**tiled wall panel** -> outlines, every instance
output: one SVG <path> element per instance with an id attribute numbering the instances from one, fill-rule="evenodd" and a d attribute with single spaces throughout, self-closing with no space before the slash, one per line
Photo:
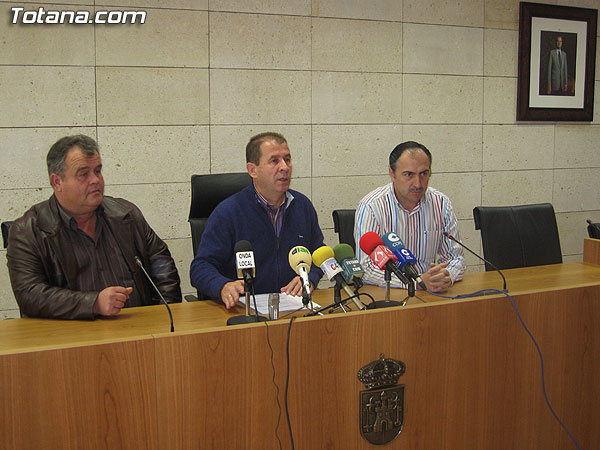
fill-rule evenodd
<path id="1" fill-rule="evenodd" d="M 516 103 L 519 0 L 422 1 L 418 0 L 167 0 L 64 0 L 60 4 L 20 2 L 26 10 L 138 10 L 147 12 L 145 25 L 61 25 L 11 24 L 11 2 L 0 1 L 0 74 L 0 221 L 12 220 L 51 195 L 44 156 L 51 144 L 62 135 L 81 133 L 96 137 L 101 147 L 108 195 L 127 197 L 141 208 L 152 227 L 168 242 L 181 275 L 183 292 L 192 294 L 188 272 L 192 254 L 188 221 L 190 175 L 245 171 L 245 145 L 251 135 L 270 130 L 286 135 L 293 157 L 293 187 L 311 197 L 329 246 L 337 243 L 330 212 L 337 208 L 352 208 L 371 190 L 389 182 L 387 159 L 393 147 L 404 140 L 417 140 L 433 152 L 432 185 L 450 196 L 459 218 L 462 240 L 481 252 L 480 233 L 473 228 L 473 206 L 552 202 L 556 210 L 565 261 L 580 261 L 587 217 L 600 222 L 600 153 L 596 147 L 600 137 L 600 62 L 595 67 L 595 120 L 591 123 L 516 123 Z M 18 317 L 18 309 L 9 287 L 5 250 L 0 248 L 0 318 Z M 568 0 L 564 5 L 597 8 L 596 0 Z M 483 270 L 481 263 L 467 254 L 468 272 Z"/>

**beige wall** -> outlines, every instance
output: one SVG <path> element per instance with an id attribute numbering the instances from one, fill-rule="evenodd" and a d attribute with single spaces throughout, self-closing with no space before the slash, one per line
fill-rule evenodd
<path id="1" fill-rule="evenodd" d="M 565 261 L 581 260 L 586 217 L 600 222 L 600 68 L 596 68 L 595 122 L 572 124 L 551 123 L 517 124 L 515 120 L 519 1 L 511 0 L 426 1 L 414 0 L 170 0 L 60 1 L 62 6 L 20 2 L 25 9 L 65 10 L 71 2 L 76 10 L 131 8 L 148 11 L 145 25 L 10 25 L 12 2 L 0 2 L 0 221 L 20 217 L 30 205 L 50 196 L 45 164 L 46 149 L 60 136 L 86 132 L 101 144 L 108 195 L 124 196 L 140 206 L 152 226 L 169 244 L 183 279 L 183 292 L 191 293 L 188 272 L 192 256 L 188 217 L 190 174 L 244 171 L 243 148 L 251 134 L 272 129 L 287 136 L 294 159 L 294 188 L 306 193 L 314 202 L 328 245 L 337 243 L 330 214 L 334 208 L 353 208 L 364 194 L 387 181 L 386 157 L 393 147 L 404 140 L 420 140 L 432 150 L 434 163 L 431 185 L 449 194 L 455 204 L 464 241 L 479 250 L 479 236 L 472 223 L 473 206 L 552 202 L 556 210 Z M 0 250 L 0 318 L 18 316 L 6 269 L 6 250 Z M 596 0 L 568 0 L 560 4 L 597 8 Z M 482 270 L 475 260 L 468 256 L 469 270 Z"/>

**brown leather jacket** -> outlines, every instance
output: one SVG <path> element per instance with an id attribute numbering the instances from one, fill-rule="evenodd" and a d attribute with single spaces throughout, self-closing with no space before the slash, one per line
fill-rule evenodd
<path id="1" fill-rule="evenodd" d="M 56 199 L 53 195 L 50 199 L 35 205 L 10 226 L 7 253 L 7 263 L 13 291 L 22 314 L 29 317 L 42 317 L 66 319 L 94 319 L 92 308 L 99 292 L 78 292 L 75 281 L 77 272 L 76 260 L 70 254 L 70 242 L 59 213 Z M 159 304 L 159 298 L 139 267 L 135 264 L 134 256 L 138 256 L 168 302 L 181 302 L 180 279 L 175 265 L 167 246 L 153 231 L 138 208 L 127 200 L 105 196 L 103 202 L 106 219 L 114 233 L 144 304 Z"/>

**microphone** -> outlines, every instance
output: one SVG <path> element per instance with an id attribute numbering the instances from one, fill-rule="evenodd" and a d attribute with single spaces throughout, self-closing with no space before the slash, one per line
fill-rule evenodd
<path id="1" fill-rule="evenodd" d="M 303 303 L 305 306 L 309 303 L 311 298 L 310 283 L 308 275 L 312 262 L 312 258 L 308 249 L 303 246 L 296 246 L 291 249 L 288 256 L 289 263 L 293 270 L 300 276 L 302 283 L 302 293 Z"/>
<path id="2" fill-rule="evenodd" d="M 368 255 L 379 269 L 383 270 L 386 269 L 395 274 L 403 283 L 408 285 L 411 281 L 396 265 L 397 258 L 388 247 L 384 246 L 381 238 L 376 232 L 367 232 L 360 239 L 359 244 L 362 251 Z"/>
<path id="3" fill-rule="evenodd" d="M 470 249 L 465 245 L 449 233 L 444 233 L 444 236 L 455 242 L 475 256 L 479 259 L 486 263 L 499 273 L 503 280 L 503 291 L 508 292 L 505 278 L 503 274 L 499 268 L 495 265 L 486 259 L 482 257 Z"/>
<path id="4" fill-rule="evenodd" d="M 346 283 L 354 285 L 355 291 L 361 288 L 363 285 L 362 277 L 364 276 L 364 271 L 355 255 L 354 251 L 351 246 L 345 243 L 342 243 L 337 245 L 333 248 L 335 257 L 343 270 L 343 275 Z"/>
<path id="5" fill-rule="evenodd" d="M 234 246 L 234 250 L 236 262 L 237 277 L 244 280 L 245 300 L 245 315 L 233 316 L 228 318 L 227 325 L 234 325 L 267 321 L 266 317 L 258 315 L 258 309 L 255 302 L 255 315 L 250 315 L 250 296 L 254 293 L 253 280 L 256 272 L 253 252 L 251 243 L 246 240 L 239 240 Z"/>
<path id="6" fill-rule="evenodd" d="M 247 291 L 251 291 L 253 287 L 253 280 L 255 276 L 256 268 L 255 270 L 254 254 L 252 250 L 252 246 L 250 242 L 246 240 L 240 240 L 234 245 L 234 250 L 236 257 L 236 266 L 238 279 L 243 279 L 246 292 Z"/>
<path id="7" fill-rule="evenodd" d="M 388 232 L 381 237 L 384 244 L 391 249 L 394 254 L 398 259 L 399 268 L 409 277 L 415 280 L 423 290 L 427 290 L 427 288 L 420 276 L 414 265 L 417 261 L 413 254 L 406 248 L 398 235 L 392 232 Z"/>
<path id="8" fill-rule="evenodd" d="M 135 263 L 139 266 L 155 290 L 166 307 L 168 311 L 170 318 L 171 328 L 171 332 L 174 332 L 174 326 L 172 314 L 170 308 L 168 304 L 159 290 L 149 275 L 146 271 L 139 257 L 138 256 L 134 256 Z"/>
<path id="9" fill-rule="evenodd" d="M 362 310 L 366 308 L 364 304 L 356 297 L 354 292 L 349 287 L 346 283 L 343 276 L 343 271 L 334 257 L 334 252 L 332 248 L 328 246 L 322 246 L 315 250 L 312 255 L 313 262 L 320 267 L 330 281 L 335 281 L 337 286 L 341 286 L 356 305 L 358 309 Z"/>

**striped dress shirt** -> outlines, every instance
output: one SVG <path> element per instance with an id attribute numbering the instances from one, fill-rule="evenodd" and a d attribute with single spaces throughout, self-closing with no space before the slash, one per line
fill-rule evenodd
<path id="1" fill-rule="evenodd" d="M 133 280 L 133 275 L 127 264 L 117 241 L 105 217 L 104 208 L 101 204 L 96 211 L 96 221 L 94 239 L 79 228 L 74 217 L 62 208 L 57 201 L 60 217 L 67 230 L 72 250 L 72 256 L 77 263 L 77 291 L 92 291 L 99 292 L 108 287 L 113 286 L 134 287 L 133 292 L 125 303 L 124 307 L 142 306 L 142 300 Z"/>
<path id="2" fill-rule="evenodd" d="M 268 215 L 273 225 L 276 236 L 279 238 L 282 226 L 283 221 L 283 217 L 287 208 L 294 198 L 290 192 L 286 191 L 284 194 L 284 200 L 282 204 L 276 209 L 273 205 L 269 204 L 266 198 L 262 196 L 254 186 L 256 197 L 259 204 L 264 208 Z"/>
<path id="3" fill-rule="evenodd" d="M 375 266 L 369 256 L 362 252 L 358 244 L 361 236 L 370 231 L 382 235 L 389 232 L 396 232 L 404 244 L 414 255 L 417 260 L 416 267 L 420 274 L 429 270 L 429 264 L 433 262 L 449 262 L 448 269 L 452 283 L 462 279 L 465 267 L 463 248 L 443 235 L 448 232 L 460 240 L 457 219 L 450 201 L 446 195 L 430 187 L 426 191 L 417 206 L 411 211 L 407 210 L 397 201 L 392 182 L 371 192 L 360 201 L 356 211 L 354 235 L 357 246 L 357 257 L 365 272 L 363 280 L 370 284 L 385 285 L 384 272 Z M 394 287 L 407 287 L 393 276 L 391 284 Z"/>

